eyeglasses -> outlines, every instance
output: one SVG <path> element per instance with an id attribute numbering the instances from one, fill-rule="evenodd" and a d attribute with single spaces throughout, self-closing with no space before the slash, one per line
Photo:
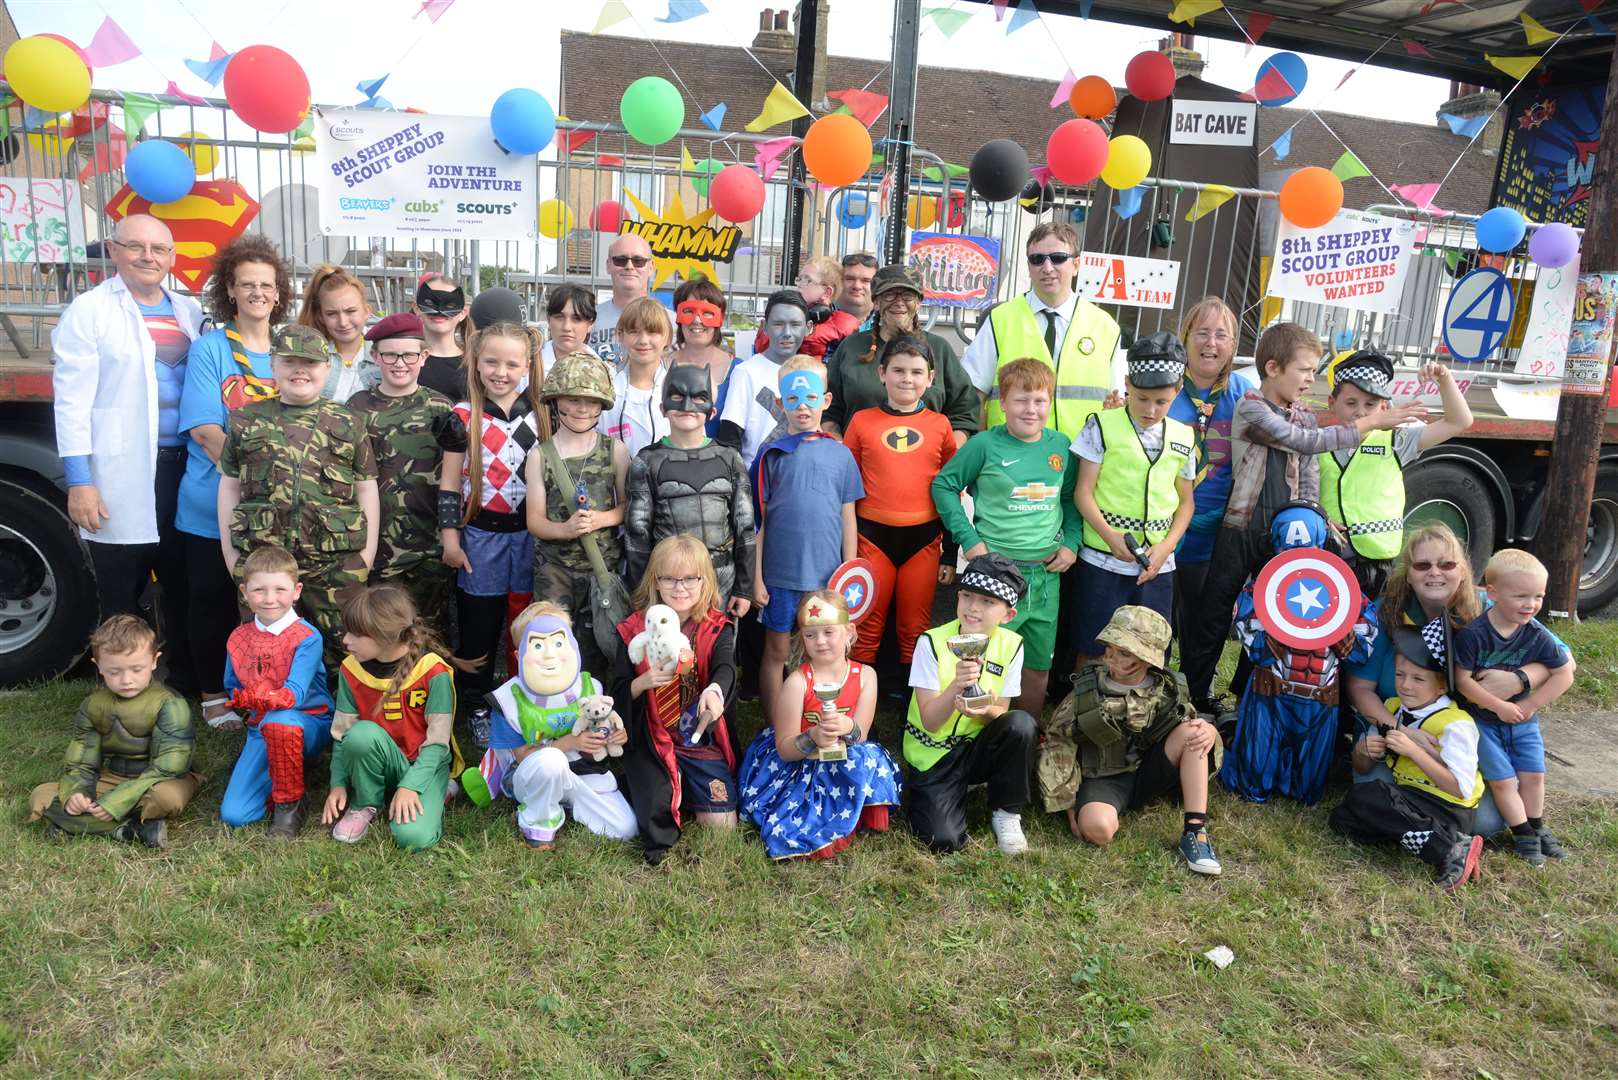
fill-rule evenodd
<path id="1" fill-rule="evenodd" d="M 113 244 L 133 254 L 148 254 L 161 258 L 172 255 L 176 248 L 171 244 L 147 244 L 113 240 Z"/>
<path id="2" fill-rule="evenodd" d="M 699 587 L 704 579 L 700 576 L 671 577 L 667 576 L 657 576 L 656 581 L 660 589 L 669 590 L 693 591 Z"/>
<path id="3" fill-rule="evenodd" d="M 1211 342 L 1218 344 L 1226 344 L 1232 340 L 1232 336 L 1224 330 L 1210 330 L 1202 329 L 1193 332 L 1192 337 L 1196 341 L 1204 343 Z"/>
<path id="4" fill-rule="evenodd" d="M 374 354 L 379 363 L 396 366 L 406 366 L 418 360 L 423 354 L 419 351 L 410 352 L 379 352 Z"/>
<path id="5" fill-rule="evenodd" d="M 1417 573 L 1424 573 L 1436 568 L 1443 572 L 1452 572 L 1460 565 L 1457 560 L 1445 560 L 1436 562 L 1428 560 L 1411 561 L 1410 568 Z"/>
<path id="6" fill-rule="evenodd" d="M 235 291 L 251 295 L 274 295 L 279 291 L 274 283 L 237 283 L 233 285 Z"/>
<path id="7" fill-rule="evenodd" d="M 632 265 L 637 268 L 645 268 L 652 260 L 646 256 L 614 255 L 609 260 L 614 267 L 623 268 Z"/>
<path id="8" fill-rule="evenodd" d="M 1060 267 L 1073 259 L 1074 255 L 1064 252 L 1056 252 L 1052 253 L 1028 253 L 1027 258 L 1029 265 L 1036 268 L 1044 265 L 1047 261 L 1053 265 Z"/>
<path id="9" fill-rule="evenodd" d="M 920 298 L 913 293 L 905 289 L 894 289 L 885 293 L 879 298 L 879 302 L 884 305 L 892 305 L 896 303 L 903 306 L 907 306 L 919 303 Z"/>

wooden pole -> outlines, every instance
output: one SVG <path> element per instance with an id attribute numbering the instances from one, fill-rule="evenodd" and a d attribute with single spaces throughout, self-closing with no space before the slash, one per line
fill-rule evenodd
<path id="1" fill-rule="evenodd" d="M 1535 545 L 1549 572 L 1544 613 L 1553 618 L 1576 619 L 1578 590 L 1607 406 L 1607 384 L 1614 361 L 1614 323 L 1618 316 L 1618 64 L 1609 59 L 1609 80 L 1581 247 L 1578 289 L 1548 470 L 1545 511 Z"/>

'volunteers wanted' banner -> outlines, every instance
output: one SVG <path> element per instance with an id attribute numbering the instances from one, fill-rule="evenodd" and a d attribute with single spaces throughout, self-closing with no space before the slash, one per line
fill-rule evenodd
<path id="1" fill-rule="evenodd" d="M 537 232 L 537 173 L 532 155 L 505 154 L 493 140 L 486 117 L 462 117 L 347 109 L 316 112 L 316 148 L 323 231 L 329 234 L 410 236 L 500 240 L 531 240 Z"/>
<path id="2" fill-rule="evenodd" d="M 1328 224 L 1316 229 L 1302 229 L 1281 218 L 1276 251 L 1268 288 L 1269 296 L 1375 312 L 1392 312 L 1398 309 L 1417 228 L 1413 221 L 1342 209 Z"/>

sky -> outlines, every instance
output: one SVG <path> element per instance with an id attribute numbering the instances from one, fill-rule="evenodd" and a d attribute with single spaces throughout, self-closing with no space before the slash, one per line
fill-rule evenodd
<path id="1" fill-rule="evenodd" d="M 502 92 L 515 86 L 529 86 L 554 101 L 559 89 L 560 30 L 592 31 L 603 0 L 456 0 L 436 24 L 417 14 L 421 0 L 20 0 L 7 4 L 21 35 L 52 31 L 86 45 L 104 18 L 114 17 L 145 55 L 94 74 L 97 88 L 159 92 L 170 78 L 191 94 L 223 96 L 187 70 L 182 60 L 204 58 L 215 39 L 228 51 L 255 43 L 279 46 L 297 58 L 310 78 L 316 104 L 358 104 L 357 81 L 390 75 L 381 94 L 396 104 L 444 114 L 483 115 Z M 1069 68 L 1078 75 L 1099 74 L 1122 86 L 1124 65 L 1135 53 L 1156 48 L 1160 31 L 1048 15 L 1008 36 L 989 5 L 953 0 L 925 0 L 923 7 L 951 7 L 976 13 L 966 26 L 948 39 L 930 17 L 922 19 L 922 64 L 1008 72 L 1058 81 Z M 1436 110 L 1449 96 L 1446 81 L 1366 65 L 1339 91 L 1336 85 L 1352 63 L 1308 56 L 1310 76 L 1298 106 L 1394 119 L 1435 121 Z M 609 34 L 749 46 L 764 7 L 792 8 L 791 0 L 706 0 L 709 13 L 681 23 L 662 22 L 669 0 L 626 0 L 632 17 L 605 31 Z M 894 0 L 830 0 L 830 52 L 841 56 L 888 57 Z M 1257 66 L 1274 50 L 1203 38 L 1195 43 L 1210 64 L 1203 78 L 1236 89 L 1250 89 Z M 755 103 L 730 102 L 730 118 L 751 117 Z M 645 74 L 670 75 L 665 71 L 625 73 L 625 83 Z M 1202 19 L 1230 19 L 1222 10 Z M 1053 109 L 1053 126 L 1067 114 Z"/>

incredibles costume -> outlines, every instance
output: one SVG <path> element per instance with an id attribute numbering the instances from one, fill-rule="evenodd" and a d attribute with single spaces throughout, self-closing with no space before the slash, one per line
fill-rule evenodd
<path id="1" fill-rule="evenodd" d="M 265 817 L 270 802 L 286 806 L 300 803 L 305 794 L 305 764 L 331 745 L 332 702 L 322 661 L 322 637 L 312 624 L 291 613 L 268 628 L 255 617 L 232 632 L 226 646 L 225 688 L 233 705 L 246 716 L 247 737 L 233 770 L 220 806 L 220 818 L 231 827 L 244 826 Z"/>
<path id="2" fill-rule="evenodd" d="M 885 405 L 858 411 L 847 425 L 842 439 L 859 466 L 866 494 L 856 505 L 859 556 L 872 564 L 876 578 L 871 607 L 860 623 L 853 656 L 867 664 L 874 662 L 890 608 L 897 599 L 896 617 L 900 661 L 910 663 L 917 639 L 930 623 L 942 552 L 943 527 L 932 497 L 931 482 L 957 451 L 950 423 L 946 416 L 925 407 L 902 414 Z"/>

